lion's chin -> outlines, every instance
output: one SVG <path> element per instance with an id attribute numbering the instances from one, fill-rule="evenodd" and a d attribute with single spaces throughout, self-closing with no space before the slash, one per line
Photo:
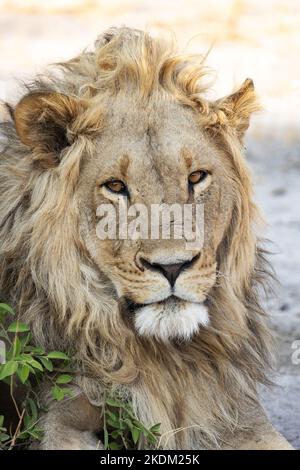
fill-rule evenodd
<path id="1" fill-rule="evenodd" d="M 198 331 L 200 327 L 208 325 L 209 321 L 208 308 L 202 303 L 197 303 L 189 302 L 173 297 L 171 297 L 164 301 L 142 306 L 135 310 L 134 321 L 136 330 L 140 335 L 156 337 L 158 339 L 166 342 L 174 338 L 188 340 Z"/>

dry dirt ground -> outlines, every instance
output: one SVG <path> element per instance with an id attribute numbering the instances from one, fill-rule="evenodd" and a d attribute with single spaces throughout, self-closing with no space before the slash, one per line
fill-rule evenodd
<path id="1" fill-rule="evenodd" d="M 59 0 L 0 0 L 0 97 L 12 100 L 17 99 L 18 93 L 17 79 L 30 77 L 47 63 L 69 58 L 91 43 L 102 30 L 113 25 L 125 25 L 156 31 L 162 29 L 174 32 L 183 51 L 204 52 L 213 47 L 206 63 L 218 72 L 212 96 L 224 95 L 248 76 L 253 78 L 264 107 L 263 112 L 254 118 L 247 141 L 247 157 L 255 175 L 256 197 L 263 209 L 269 225 L 266 229 L 266 235 L 274 243 L 268 247 L 274 252 L 272 260 L 281 284 L 275 287 L 276 296 L 272 295 L 267 304 L 273 326 L 278 336 L 278 373 L 275 380 L 278 385 L 272 391 L 262 391 L 263 400 L 271 420 L 296 448 L 300 448 L 300 365 L 292 362 L 293 342 L 300 339 L 300 212 L 300 131 L 300 0 L 270 0 L 263 2 L 259 0 L 174 0 L 170 1 L 152 0 Z"/>

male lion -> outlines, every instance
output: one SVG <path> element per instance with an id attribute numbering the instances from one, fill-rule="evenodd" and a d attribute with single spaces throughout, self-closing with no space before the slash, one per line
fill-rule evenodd
<path id="1" fill-rule="evenodd" d="M 20 318 L 30 324 L 36 342 L 44 347 L 72 352 L 77 369 L 74 397 L 61 403 L 48 401 L 49 408 L 43 419 L 44 436 L 41 449 L 92 449 L 97 448 L 105 393 L 113 387 L 130 400 L 139 419 L 147 425 L 161 423 L 162 444 L 165 448 L 286 449 L 291 447 L 270 425 L 258 401 L 257 385 L 267 382 L 266 373 L 271 364 L 271 336 L 266 325 L 266 316 L 259 303 L 257 291 L 265 279 L 266 264 L 254 230 L 258 215 L 252 196 L 251 178 L 243 153 L 243 139 L 251 115 L 258 107 L 252 81 L 248 79 L 236 92 L 213 103 L 205 98 L 203 80 L 205 70 L 199 57 L 177 55 L 166 42 L 139 31 L 123 28 L 110 30 L 98 38 L 94 49 L 58 66 L 58 73 L 36 79 L 16 107 L 9 106 L 11 117 L 3 127 L 6 145 L 1 154 L 1 235 L 0 258 L 1 296 L 13 304 Z M 97 236 L 97 208 L 104 203 L 116 206 L 119 202 L 128 206 L 139 203 L 149 208 L 154 204 L 204 204 L 204 239 L 201 249 L 187 248 L 183 238 L 156 239 L 102 239 Z"/>

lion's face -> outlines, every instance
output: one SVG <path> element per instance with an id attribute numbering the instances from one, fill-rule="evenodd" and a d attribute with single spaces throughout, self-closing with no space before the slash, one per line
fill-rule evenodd
<path id="1" fill-rule="evenodd" d="M 97 46 L 97 51 L 75 60 L 66 66 L 70 93 L 36 91 L 22 98 L 14 112 L 16 131 L 21 142 L 30 149 L 29 157 L 33 162 L 36 194 L 39 190 L 47 202 L 40 209 L 41 225 L 47 220 L 58 229 L 54 240 L 48 236 L 46 245 L 53 244 L 53 254 L 62 253 L 62 279 L 72 275 L 72 260 L 78 279 L 85 279 L 87 295 L 89 279 L 87 266 L 92 258 L 99 276 L 99 287 L 104 275 L 119 305 L 120 314 L 142 335 L 153 335 L 164 340 L 180 337 L 188 338 L 209 320 L 206 301 L 217 279 L 219 269 L 232 279 L 232 269 L 226 265 L 227 258 L 232 260 L 230 267 L 245 263 L 245 250 L 241 249 L 243 243 L 253 243 L 249 226 L 251 206 L 248 202 L 250 187 L 241 154 L 241 142 L 252 112 L 257 109 L 253 83 L 249 79 L 233 94 L 212 103 L 202 96 L 202 65 L 188 57 L 174 56 L 160 42 L 135 32 L 128 35 L 126 31 L 119 38 L 105 37 Z M 163 233 L 157 223 L 158 232 L 152 233 L 152 216 L 161 205 L 170 209 L 174 205 L 180 209 L 182 218 L 170 211 L 170 238 Z M 193 245 L 186 233 L 186 205 L 192 210 L 187 211 L 187 220 L 192 214 L 193 230 L 198 226 L 197 213 L 200 217 L 200 230 L 205 237 Z M 124 228 L 119 208 L 125 211 L 126 221 L 139 223 L 139 212 L 129 214 L 132 209 L 143 208 L 143 221 L 133 237 Z M 104 206 L 111 215 L 107 238 L 99 235 L 99 225 L 103 228 Z M 67 211 L 65 232 L 61 227 L 63 211 Z M 198 206 L 205 210 L 203 224 L 198 211 Z M 184 238 L 175 229 L 184 225 Z M 56 295 L 61 296 L 61 289 L 57 284 Z M 39 240 L 35 240 L 35 248 L 38 254 Z M 231 229 L 239 224 L 236 235 Z M 243 285 L 245 275 L 238 285 Z M 141 237 L 135 236 L 142 231 Z"/>
<path id="2" fill-rule="evenodd" d="M 217 265 L 216 253 L 230 218 L 233 194 L 230 166 L 224 155 L 211 143 L 199 127 L 196 116 L 192 110 L 166 100 L 156 102 L 141 110 L 137 102 L 128 103 L 128 99 L 106 105 L 105 125 L 101 136 L 95 140 L 93 153 L 83 164 L 79 188 L 82 230 L 86 245 L 94 261 L 112 283 L 125 315 L 130 315 L 138 332 L 144 335 L 153 335 L 162 339 L 173 337 L 190 337 L 200 326 L 209 322 L 205 301 L 211 288 L 215 285 Z M 177 239 L 171 234 L 170 239 L 163 239 L 161 231 L 158 239 L 132 239 L 120 239 L 118 229 L 114 239 L 102 239 L 97 234 L 99 207 L 108 204 L 116 209 L 118 227 L 120 226 L 118 215 L 119 206 L 129 208 L 139 203 L 150 211 L 153 204 L 177 204 L 182 207 L 186 204 L 204 204 L 204 241 L 202 247 L 190 248 L 184 238 Z"/>

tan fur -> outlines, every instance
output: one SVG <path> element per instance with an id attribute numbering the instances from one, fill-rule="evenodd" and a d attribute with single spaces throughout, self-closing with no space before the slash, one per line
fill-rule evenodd
<path id="1" fill-rule="evenodd" d="M 213 103 L 206 99 L 202 79 L 206 72 L 200 57 L 178 56 L 168 44 L 139 31 L 123 28 L 106 32 L 96 42 L 95 49 L 59 66 L 60 74 L 43 78 L 31 86 L 14 111 L 14 121 L 5 123 L 7 145 L 1 155 L 1 190 L 5 197 L 0 201 L 1 227 L 0 270 L 2 295 L 13 303 L 20 317 L 31 325 L 36 342 L 46 347 L 72 351 L 77 367 L 78 395 L 83 394 L 92 405 L 96 416 L 100 415 L 106 390 L 112 387 L 132 399 L 137 416 L 147 424 L 162 423 L 162 446 L 166 448 L 207 448 L 234 447 L 236 442 L 248 442 L 250 447 L 266 428 L 258 420 L 257 384 L 268 382 L 266 374 L 272 362 L 270 351 L 271 337 L 257 295 L 257 289 L 267 274 L 265 261 L 255 231 L 259 217 L 252 199 L 251 177 L 242 152 L 242 137 L 249 124 L 250 114 L 258 108 L 252 82 L 248 81 L 234 94 Z M 125 297 L 139 304 L 156 297 L 166 286 L 166 280 L 156 273 L 141 269 L 141 260 L 185 253 L 181 240 L 149 241 L 100 241 L 95 234 L 97 206 L 108 199 L 115 205 L 115 197 L 105 193 L 101 185 L 108 178 L 126 179 L 133 201 L 147 205 L 164 202 L 186 203 L 192 196 L 187 193 L 187 175 L 200 167 L 210 170 L 212 177 L 209 187 L 193 196 L 195 201 L 205 202 L 205 243 L 197 262 L 180 276 L 181 287 L 189 296 L 208 303 L 210 324 L 202 329 L 189 341 L 170 341 L 166 343 L 136 335 L 124 301 Z M 70 400 L 66 406 L 53 404 L 45 420 L 44 448 L 74 447 L 74 442 L 63 444 L 59 430 L 70 429 L 79 443 L 78 427 L 70 417 L 81 405 Z M 91 431 L 90 420 L 84 418 L 79 430 Z M 93 439 L 85 434 L 86 449 L 93 445 Z M 97 418 L 91 430 L 96 432 L 101 420 Z M 271 448 L 272 431 L 266 445 Z"/>

